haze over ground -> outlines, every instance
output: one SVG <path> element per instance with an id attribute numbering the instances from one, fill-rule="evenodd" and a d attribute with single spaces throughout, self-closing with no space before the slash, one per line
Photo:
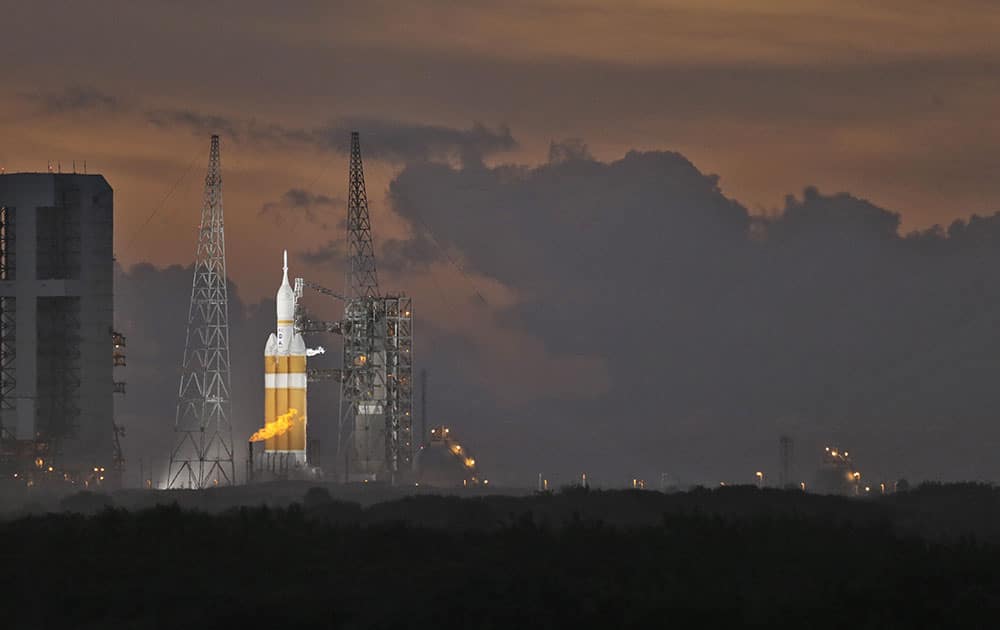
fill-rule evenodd
<path id="1" fill-rule="evenodd" d="M 835 440 L 849 447 L 870 478 L 997 479 L 999 350 L 993 324 L 1000 316 L 996 110 L 1000 94 L 999 8 L 984 2 L 761 2 L 625 2 L 455 3 L 300 3 L 293 9 L 255 2 L 213 4 L 3 3 L 9 34 L 0 42 L 6 98 L 0 105 L 0 165 L 13 172 L 85 160 L 115 187 L 120 326 L 129 336 L 129 393 L 122 405 L 130 463 L 168 454 L 190 276 L 194 245 L 209 133 L 221 133 L 231 293 L 237 445 L 259 424 L 259 366 L 284 247 L 293 252 L 293 272 L 334 288 L 341 286 L 347 131 L 361 130 L 382 285 L 414 295 L 418 363 L 432 371 L 431 408 L 502 482 L 529 484 L 539 470 L 566 477 L 582 470 L 609 484 L 668 471 L 682 482 L 752 479 L 754 470 L 776 471 L 778 433 L 796 437 L 800 477 L 810 478 L 816 449 Z"/>

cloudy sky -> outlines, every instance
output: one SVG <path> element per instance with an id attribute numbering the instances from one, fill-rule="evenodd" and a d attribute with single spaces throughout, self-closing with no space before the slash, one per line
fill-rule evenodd
<path id="1" fill-rule="evenodd" d="M 861 2 L 850 0 L 625 0 L 613 3 L 586 0 L 272 3 L 252 2 L 2 2 L 6 36 L 0 40 L 0 166 L 11 172 L 58 167 L 104 173 L 115 189 L 120 323 L 131 335 L 130 458 L 155 458 L 168 435 L 187 291 L 184 266 L 191 263 L 210 133 L 221 134 L 230 275 L 234 286 L 234 361 L 240 361 L 237 442 L 258 423 L 259 374 L 250 369 L 263 346 L 282 247 L 291 251 L 294 274 L 341 287 L 347 132 L 361 130 L 383 287 L 412 293 L 418 317 L 418 358 L 431 372 L 433 417 L 456 427 L 483 466 L 508 483 L 528 483 L 538 471 L 567 478 L 585 469 L 608 483 L 667 472 L 685 483 L 751 479 L 754 470 L 776 471 L 778 434 L 796 437 L 799 477 L 811 478 L 817 448 L 832 441 L 847 444 L 874 478 L 999 478 L 996 375 L 1000 374 L 1000 347 L 991 325 L 1000 315 L 1000 222 L 994 146 L 1000 145 L 1000 7 L 986 0 Z"/>

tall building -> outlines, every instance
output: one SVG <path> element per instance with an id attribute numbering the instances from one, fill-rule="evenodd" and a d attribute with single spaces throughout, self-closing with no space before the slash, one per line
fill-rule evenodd
<path id="1" fill-rule="evenodd" d="M 112 470 L 113 418 L 113 190 L 101 175 L 23 173 L 0 175 L 0 455 L 8 469 L 35 468 L 78 478 L 87 476 L 94 468 Z"/>

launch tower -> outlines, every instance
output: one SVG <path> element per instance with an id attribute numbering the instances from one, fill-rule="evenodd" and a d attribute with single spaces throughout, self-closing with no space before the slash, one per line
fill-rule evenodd
<path id="1" fill-rule="evenodd" d="M 380 295 L 378 283 L 371 226 L 358 132 L 351 132 L 347 234 L 348 259 L 344 319 L 341 326 L 343 341 L 339 427 L 339 455 L 345 466 L 345 480 L 395 480 L 400 473 L 408 473 L 412 465 L 412 317 L 410 298 L 402 294 Z"/>
<path id="2" fill-rule="evenodd" d="M 171 453 L 168 476 L 168 488 L 203 488 L 213 485 L 230 485 L 235 483 L 230 406 L 231 385 L 224 226 L 219 136 L 212 135 L 211 145 L 194 271 L 186 339 L 175 422 L 175 445 Z"/>

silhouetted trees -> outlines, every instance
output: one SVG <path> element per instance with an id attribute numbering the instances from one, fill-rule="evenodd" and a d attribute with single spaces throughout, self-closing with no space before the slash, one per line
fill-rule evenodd
<path id="1" fill-rule="evenodd" d="M 215 516 L 167 505 L 133 512 L 108 507 L 94 516 L 70 513 L 23 517 L 0 524 L 0 594 L 6 627 L 167 627 L 174 625 L 249 627 L 315 625 L 319 627 L 637 627 L 745 625 L 810 627 L 949 627 L 976 622 L 980 612 L 1000 607 L 1000 552 L 992 528 L 1000 501 L 996 489 L 982 485 L 928 486 L 871 502 L 741 487 L 676 494 L 576 490 L 517 498 L 497 496 L 474 498 L 419 496 L 370 506 L 336 500 L 326 489 L 309 489 L 302 503 L 285 508 L 235 508 Z M 89 494 L 63 504 L 68 510 L 95 508 L 103 499 Z M 962 534 L 969 526 L 987 536 Z"/>

